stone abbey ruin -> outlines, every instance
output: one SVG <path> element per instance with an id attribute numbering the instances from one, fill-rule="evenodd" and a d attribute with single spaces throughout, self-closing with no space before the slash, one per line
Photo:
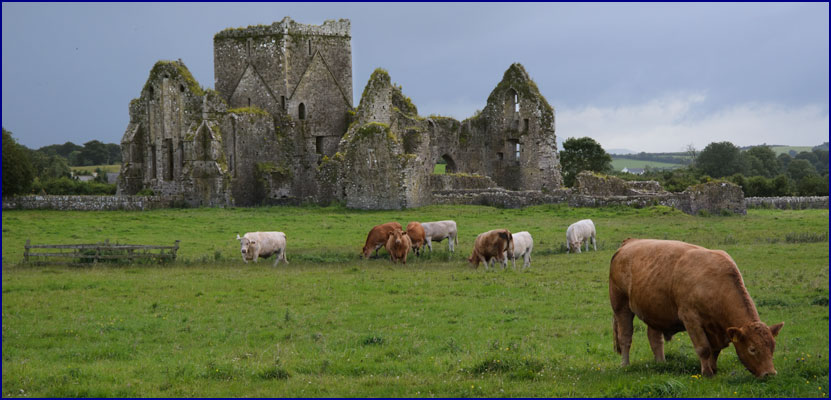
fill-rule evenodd
<path id="1" fill-rule="evenodd" d="M 159 200 L 192 206 L 240 206 L 340 202 L 353 209 L 398 209 L 434 204 L 480 204 L 515 207 L 547 203 L 567 203 L 575 207 L 620 204 L 639 206 L 666 204 L 693 214 L 702 209 L 746 213 L 740 188 L 699 188 L 679 194 L 669 194 L 656 185 L 628 184 L 616 178 L 595 179 L 593 174 L 582 174 L 575 189 L 563 188 L 556 141 L 554 111 L 520 63 L 510 65 L 478 114 L 463 121 L 439 116 L 424 117 L 382 68 L 373 72 L 363 91 L 358 107 L 353 106 L 351 37 L 349 20 L 327 21 L 320 26 L 299 24 L 287 17 L 270 25 L 225 29 L 214 36 L 215 90 L 202 88 L 181 61 L 157 61 L 138 97 L 130 102 L 128 126 L 121 142 L 123 161 L 118 182 L 118 197 L 152 194 Z M 433 174 L 435 163 L 445 161 L 447 174 Z"/>
<path id="2" fill-rule="evenodd" d="M 350 21 L 327 21 L 321 26 L 298 24 L 288 17 L 271 25 L 223 30 L 214 36 L 215 90 L 203 90 L 181 61 L 158 61 L 138 97 L 130 103 L 130 120 L 122 140 L 123 162 L 118 194 L 132 195 L 148 189 L 160 195 L 181 195 L 186 203 L 197 206 L 344 202 L 348 207 L 388 209 L 431 204 L 433 189 L 502 187 L 511 190 L 558 190 L 562 184 L 554 128 L 554 112 L 520 64 L 511 65 L 488 99 L 485 109 L 478 115 L 462 121 L 444 117 L 425 117 L 380 68 L 371 75 L 358 106 L 353 108 Z M 433 167 L 442 158 L 446 163 L 447 175 L 433 176 Z"/>

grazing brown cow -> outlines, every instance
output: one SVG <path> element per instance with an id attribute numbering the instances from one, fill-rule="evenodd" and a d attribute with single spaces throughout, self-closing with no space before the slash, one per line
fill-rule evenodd
<path id="1" fill-rule="evenodd" d="M 701 374 L 708 377 L 716 373 L 718 354 L 732 342 L 743 365 L 758 378 L 776 374 L 773 363 L 774 339 L 785 323 L 768 326 L 761 321 L 754 304 L 745 288 L 742 277 L 735 263 L 727 253 L 677 241 L 642 239 L 626 239 L 610 261 L 609 289 L 611 304 L 614 313 L 613 330 L 615 350 L 622 355 L 622 366 L 628 365 L 633 329 L 633 318 L 636 314 L 648 326 L 647 335 L 656 361 L 664 362 L 663 343 L 665 337 L 668 341 L 675 333 L 686 330 L 700 359 Z"/>
<path id="2" fill-rule="evenodd" d="M 408 223 L 406 232 L 412 242 L 412 246 L 414 251 L 417 256 L 420 255 L 420 252 L 425 243 L 425 231 L 421 224 L 418 222 L 413 221 L 413 222 Z"/>
<path id="3" fill-rule="evenodd" d="M 400 229 L 397 229 L 389 232 L 386 244 L 386 249 L 390 255 L 390 259 L 394 264 L 399 260 L 403 260 L 403 264 L 406 264 L 407 256 L 412 246 L 411 241 L 407 233 Z"/>
<path id="4" fill-rule="evenodd" d="M 503 268 L 507 268 L 507 254 L 513 254 L 514 250 L 514 246 L 512 234 L 506 229 L 498 229 L 479 234 L 475 240 L 473 253 L 467 261 L 477 269 L 480 262 L 484 262 L 486 271 L 490 264 L 499 261 L 503 263 Z"/>
<path id="5" fill-rule="evenodd" d="M 389 222 L 384 224 L 378 225 L 372 228 L 368 234 L 365 245 L 362 250 L 361 254 L 362 258 L 369 258 L 370 254 L 374 251 L 377 258 L 378 249 L 386 245 L 388 234 L 394 230 L 401 230 L 402 226 L 397 222 Z"/>

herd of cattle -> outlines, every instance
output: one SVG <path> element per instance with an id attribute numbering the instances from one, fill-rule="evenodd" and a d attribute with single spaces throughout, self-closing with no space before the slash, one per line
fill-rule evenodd
<path id="1" fill-rule="evenodd" d="M 665 362 L 663 346 L 676 332 L 687 331 L 700 361 L 702 375 L 709 377 L 716 373 L 719 353 L 732 343 L 742 364 L 758 378 L 776 374 L 773 364 L 775 339 L 785 322 L 769 326 L 762 322 L 735 263 L 728 253 L 674 240 L 625 239 L 612 258 L 609 273 L 609 294 L 613 315 L 613 337 L 615 350 L 622 355 L 622 365 L 628 365 L 633 331 L 633 320 L 636 315 L 647 325 L 647 336 L 656 362 Z M 425 246 L 432 252 L 432 242 L 448 239 L 450 252 L 458 245 L 456 223 L 452 220 L 433 222 L 410 222 L 405 231 L 398 222 L 390 222 L 371 228 L 360 257 L 367 258 L 382 247 L 386 248 L 393 263 L 401 260 L 405 265 L 409 251 L 419 255 Z M 533 240 L 529 232 L 512 233 L 506 229 L 495 229 L 477 235 L 469 263 L 475 267 L 484 262 L 486 268 L 499 261 L 505 269 L 509 258 L 516 269 L 516 258 L 523 258 L 525 268 L 530 266 Z M 286 262 L 286 235 L 281 232 L 251 232 L 239 237 L 244 262 L 276 255 L 275 266 L 282 260 Z M 579 253 L 584 242 L 588 251 L 590 241 L 596 250 L 596 231 L 592 220 L 585 219 L 568 226 L 566 235 L 568 251 Z"/>
<path id="2" fill-rule="evenodd" d="M 374 251 L 377 258 L 379 248 L 384 247 L 388 252 L 393 263 L 401 262 L 406 265 L 408 253 L 412 252 L 419 256 L 425 246 L 432 252 L 432 241 L 440 242 L 447 238 L 450 252 L 454 252 L 457 243 L 457 222 L 450 220 L 432 222 L 410 222 L 405 231 L 398 222 L 390 222 L 375 226 L 370 230 L 360 256 L 367 259 Z M 475 240 L 473 252 L 467 261 L 477 269 L 480 263 L 484 264 L 486 270 L 498 261 L 506 268 L 508 260 L 512 260 L 515 269 L 516 259 L 522 257 L 524 269 L 530 266 L 533 247 L 533 239 L 530 233 L 525 231 L 512 234 L 508 229 L 496 229 L 479 234 Z M 274 265 L 277 266 L 281 260 L 287 263 L 286 254 L 286 235 L 282 232 L 250 232 L 241 237 L 237 234 L 237 240 L 240 241 L 242 258 L 245 263 L 276 255 Z M 596 250 L 596 231 L 592 220 L 586 219 L 577 222 L 568 227 L 566 235 L 568 251 L 580 253 L 583 241 L 588 251 L 590 241 Z"/>

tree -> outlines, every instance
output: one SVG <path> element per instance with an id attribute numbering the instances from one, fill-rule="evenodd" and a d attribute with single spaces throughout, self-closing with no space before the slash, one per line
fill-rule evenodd
<path id="1" fill-rule="evenodd" d="M 815 174 L 807 175 L 798 181 L 797 186 L 797 194 L 801 196 L 827 196 L 829 192 L 828 180 L 827 176 L 824 178 Z"/>
<path id="2" fill-rule="evenodd" d="M 594 140 L 588 137 L 581 138 L 569 138 L 563 142 L 563 149 L 560 153 L 560 158 L 564 181 L 565 186 L 573 186 L 577 174 L 583 170 L 598 172 L 608 172 L 612 170 L 611 162 L 612 160 L 611 156 L 605 152 L 601 145 Z"/>
<path id="3" fill-rule="evenodd" d="M 122 160 L 121 146 L 117 144 L 111 143 L 107 143 L 106 147 L 108 151 L 108 164 L 121 164 Z"/>
<path id="4" fill-rule="evenodd" d="M 745 155 L 748 159 L 749 169 L 749 175 L 753 176 L 756 175 L 772 178 L 778 173 L 781 168 L 781 164 L 777 158 L 776 154 L 771 148 L 766 145 L 752 147 L 746 151 Z"/>
<path id="5" fill-rule="evenodd" d="M 17 143 L 12 136 L 11 133 L 3 128 L 2 133 L 3 137 L 2 142 L 2 195 L 5 196 L 23 193 L 27 193 L 31 187 L 34 176 L 34 172 L 27 148 Z"/>
<path id="6" fill-rule="evenodd" d="M 781 165 L 780 172 L 784 174 L 787 170 L 789 164 L 792 160 L 791 156 L 785 153 L 783 153 L 776 156 L 779 161 Z"/>
<path id="7" fill-rule="evenodd" d="M 788 175 L 795 181 L 800 181 L 803 177 L 816 174 L 816 171 L 813 165 L 808 161 L 804 159 L 795 159 L 789 163 L 787 171 Z"/>
<path id="8" fill-rule="evenodd" d="M 720 178 L 738 173 L 745 173 L 747 160 L 743 158 L 740 149 L 730 142 L 714 142 L 707 145 L 699 154 L 696 160 L 696 165 L 702 172 L 715 178 Z"/>
<path id="9" fill-rule="evenodd" d="M 93 140 L 85 143 L 80 155 L 82 165 L 104 165 L 109 164 L 109 152 L 107 148 L 107 145 L 97 140 Z"/>

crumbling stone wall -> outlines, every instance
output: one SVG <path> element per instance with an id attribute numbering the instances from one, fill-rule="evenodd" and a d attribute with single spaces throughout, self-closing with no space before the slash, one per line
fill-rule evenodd
<path id="1" fill-rule="evenodd" d="M 120 195 L 110 196 L 88 195 L 29 195 L 27 196 L 12 196 L 3 198 L 3 210 L 15 210 L 44 209 L 66 211 L 113 211 L 117 210 L 136 211 L 180 207 L 186 204 L 181 196 L 138 196 Z"/>
<path id="2" fill-rule="evenodd" d="M 746 208 L 765 208 L 788 209 L 829 209 L 829 196 L 808 196 L 806 197 L 751 197 L 745 198 Z"/>
<path id="3" fill-rule="evenodd" d="M 633 196 L 643 194 L 667 194 L 657 181 L 627 181 L 613 176 L 609 176 L 588 171 L 581 171 L 576 178 L 575 192 L 580 195 L 604 197 L 609 196 Z"/>
<path id="4" fill-rule="evenodd" d="M 739 186 L 729 182 L 710 182 L 692 186 L 681 193 L 678 204 L 673 206 L 689 214 L 695 215 L 704 212 L 712 214 L 718 214 L 725 210 L 737 214 L 746 215 L 746 207 L 743 192 Z"/>

